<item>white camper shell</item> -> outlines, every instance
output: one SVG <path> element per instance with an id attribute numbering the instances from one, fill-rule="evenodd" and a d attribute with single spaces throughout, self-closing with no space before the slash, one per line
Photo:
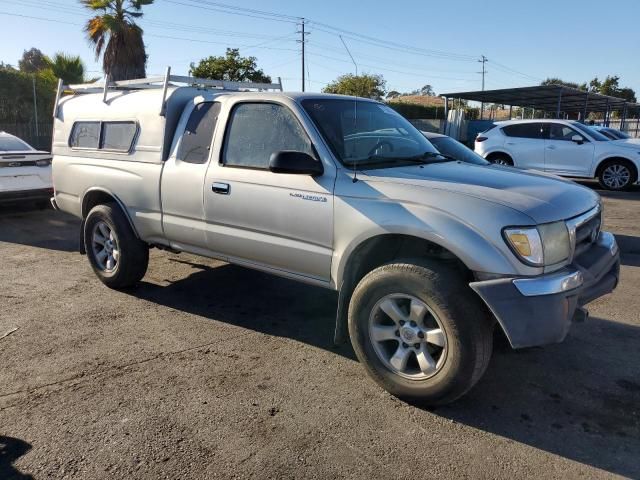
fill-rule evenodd
<path id="1" fill-rule="evenodd" d="M 54 108 L 52 154 L 55 158 L 56 166 L 54 175 L 55 193 L 55 207 L 83 218 L 86 214 L 84 205 L 91 196 L 103 192 L 119 201 L 131 220 L 132 226 L 139 236 L 162 243 L 160 197 L 157 189 L 163 169 L 156 167 L 167 159 L 175 147 L 174 134 L 181 121 L 186 123 L 195 105 L 233 93 L 243 92 L 247 95 L 266 95 L 258 92 L 282 91 L 281 81 L 274 83 L 231 82 L 170 75 L 169 68 L 165 76 L 126 81 L 96 83 L 64 86 L 60 80 Z M 123 159 L 127 161 L 126 169 L 121 167 Z"/>

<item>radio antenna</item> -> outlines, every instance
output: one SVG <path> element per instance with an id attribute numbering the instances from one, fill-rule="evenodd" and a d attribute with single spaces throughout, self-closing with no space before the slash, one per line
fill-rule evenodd
<path id="1" fill-rule="evenodd" d="M 341 34 L 339 36 L 341 41 L 353 63 L 355 67 L 355 76 L 358 77 L 358 66 L 347 45 Z M 357 125 L 357 97 L 354 97 L 354 132 L 356 131 Z M 353 183 L 357 182 L 357 162 L 354 158 L 353 165 L 353 172 L 354 174 L 353 179 Z M 356 80 L 357 83 L 357 77 Z"/>

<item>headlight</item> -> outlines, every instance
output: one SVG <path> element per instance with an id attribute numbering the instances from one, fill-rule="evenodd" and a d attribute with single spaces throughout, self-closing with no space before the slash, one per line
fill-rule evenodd
<path id="1" fill-rule="evenodd" d="M 529 265 L 535 266 L 554 265 L 568 259 L 570 254 L 570 246 L 569 234 L 565 222 L 561 221 L 553 223 L 540 225 L 536 227 L 508 228 L 504 230 L 504 234 L 506 241 L 519 258 L 520 260 Z"/>

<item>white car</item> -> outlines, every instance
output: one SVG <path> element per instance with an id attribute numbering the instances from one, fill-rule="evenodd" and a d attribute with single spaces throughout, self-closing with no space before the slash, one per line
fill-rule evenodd
<path id="1" fill-rule="evenodd" d="M 0 203 L 20 201 L 42 201 L 47 203 L 53 192 L 51 170 L 51 153 L 37 150 L 19 138 L 0 130 Z"/>
<path id="2" fill-rule="evenodd" d="M 475 141 L 475 151 L 490 162 L 540 170 L 564 176 L 587 178 L 597 178 L 603 188 L 611 190 L 623 190 L 637 182 L 640 165 L 640 139 L 616 140 L 612 141 L 597 131 L 576 121 L 554 120 L 537 120 L 497 121 L 494 126 L 478 135 Z"/>

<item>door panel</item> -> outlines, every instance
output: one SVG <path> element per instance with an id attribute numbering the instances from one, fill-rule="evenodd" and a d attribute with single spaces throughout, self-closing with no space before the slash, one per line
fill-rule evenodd
<path id="1" fill-rule="evenodd" d="M 544 131 L 542 122 L 528 122 L 508 125 L 503 128 L 503 132 L 506 136 L 505 141 L 505 147 L 512 155 L 515 166 L 543 170 L 544 168 Z"/>
<path id="2" fill-rule="evenodd" d="M 225 141 L 220 153 L 221 163 L 212 163 L 208 173 L 205 191 L 205 206 L 207 236 L 209 248 L 236 261 L 245 262 L 326 281 L 330 278 L 333 236 L 333 188 L 336 171 L 327 169 L 323 175 L 317 176 L 273 173 L 267 169 L 272 152 L 284 150 L 304 151 L 315 156 L 314 149 L 300 121 L 288 107 L 271 103 L 240 103 L 235 106 L 229 117 Z"/>
<path id="3" fill-rule="evenodd" d="M 549 127 L 549 138 L 545 140 L 545 170 L 555 173 L 567 175 L 588 175 L 591 166 L 595 148 L 593 143 L 584 138 L 581 134 L 574 129 L 566 125 L 552 123 Z M 572 137 L 576 135 L 580 136 L 584 139 L 584 143 L 580 144 L 572 141 Z"/>
<path id="4" fill-rule="evenodd" d="M 220 110 L 220 104 L 215 102 L 204 102 L 195 105 L 190 112 L 186 112 L 178 127 L 178 131 L 184 132 L 164 166 L 162 175 L 161 192 L 164 234 L 174 248 L 191 251 L 193 246 L 199 249 L 207 249 L 207 243 L 205 230 L 203 198 L 204 184 L 210 154 L 213 135 Z"/>

